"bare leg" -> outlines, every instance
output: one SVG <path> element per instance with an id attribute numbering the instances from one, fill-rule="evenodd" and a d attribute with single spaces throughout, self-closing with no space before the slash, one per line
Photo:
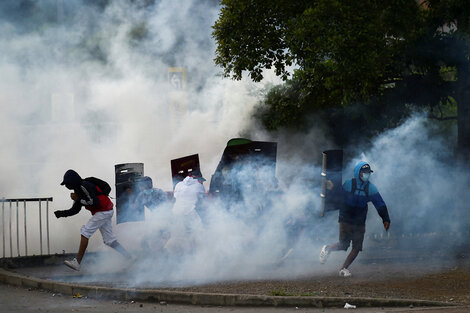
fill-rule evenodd
<path id="1" fill-rule="evenodd" d="M 352 248 L 351 252 L 348 255 L 342 267 L 347 269 L 352 263 L 358 255 L 360 251 L 360 250 L 356 248 Z"/>
<path id="2" fill-rule="evenodd" d="M 80 264 L 87 248 L 89 240 L 85 237 L 82 234 L 81 237 L 79 249 L 78 253 L 77 258 L 78 263 Z"/>
<path id="3" fill-rule="evenodd" d="M 111 247 L 117 251 L 125 257 L 125 258 L 130 259 L 132 258 L 131 254 L 121 245 L 120 244 L 118 241 L 114 241 L 114 242 L 110 244 L 110 248 Z"/>

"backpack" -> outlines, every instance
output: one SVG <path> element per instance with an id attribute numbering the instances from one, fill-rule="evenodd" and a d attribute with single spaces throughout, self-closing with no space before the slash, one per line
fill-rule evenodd
<path id="1" fill-rule="evenodd" d="M 351 193 L 354 194 L 357 188 L 357 185 L 356 178 L 352 178 L 352 182 Z M 368 195 L 369 197 L 369 183 L 368 181 L 364 188 L 364 190 L 360 189 L 358 190 L 363 191 L 364 191 L 367 197 Z"/>
<path id="2" fill-rule="evenodd" d="M 88 177 L 83 180 L 93 184 L 98 187 L 101 191 L 100 194 L 107 195 L 108 197 L 111 191 L 111 187 L 107 182 L 95 177 Z"/>

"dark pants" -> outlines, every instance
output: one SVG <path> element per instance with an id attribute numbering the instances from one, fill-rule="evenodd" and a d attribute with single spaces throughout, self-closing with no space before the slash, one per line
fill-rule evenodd
<path id="1" fill-rule="evenodd" d="M 362 251 L 362 248 L 365 231 L 365 225 L 356 225 L 343 222 L 339 222 L 339 250 L 347 250 L 352 242 L 352 247 Z"/>

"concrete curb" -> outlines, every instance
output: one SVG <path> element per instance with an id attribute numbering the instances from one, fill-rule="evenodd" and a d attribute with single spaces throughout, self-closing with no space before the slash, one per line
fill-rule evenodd
<path id="1" fill-rule="evenodd" d="M 409 299 L 392 299 L 336 297 L 287 296 L 239 295 L 241 294 L 216 294 L 189 292 L 183 292 L 149 289 L 121 288 L 114 288 L 74 284 L 59 282 L 26 276 L 8 271 L 4 269 L 0 269 L 0 283 L 23 287 L 41 289 L 72 296 L 78 294 L 88 297 L 98 299 L 106 298 L 127 301 L 160 302 L 200 305 L 227 306 L 262 306 L 285 307 L 315 307 L 319 308 L 334 307 L 344 307 L 346 302 L 356 305 L 358 307 L 406 307 L 410 306 L 419 307 L 449 307 L 454 305 L 448 303 L 432 301 Z"/>

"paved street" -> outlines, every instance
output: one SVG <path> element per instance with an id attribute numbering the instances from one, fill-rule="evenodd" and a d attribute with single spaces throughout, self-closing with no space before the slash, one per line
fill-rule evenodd
<path id="1" fill-rule="evenodd" d="M 57 313 L 67 312 L 110 313 L 133 312 L 145 313 L 149 312 L 180 313 L 201 313 L 205 312 L 209 313 L 218 312 L 249 313 L 255 312 L 260 313 L 275 312 L 273 313 L 296 312 L 300 313 L 321 312 L 334 313 L 347 311 L 343 308 L 330 309 L 308 308 L 239 307 L 220 307 L 196 306 L 162 303 L 132 302 L 109 300 L 99 300 L 87 298 L 75 298 L 70 296 L 52 293 L 47 291 L 37 290 L 0 284 L 0 305 L 2 313 L 19 312 L 25 313 L 30 312 L 43 312 Z M 470 312 L 470 307 L 465 308 L 449 308 L 445 309 L 441 308 L 415 309 L 405 308 L 359 308 L 348 310 L 355 312 L 373 312 L 432 313 L 442 312 L 451 313 L 457 313 Z"/>

